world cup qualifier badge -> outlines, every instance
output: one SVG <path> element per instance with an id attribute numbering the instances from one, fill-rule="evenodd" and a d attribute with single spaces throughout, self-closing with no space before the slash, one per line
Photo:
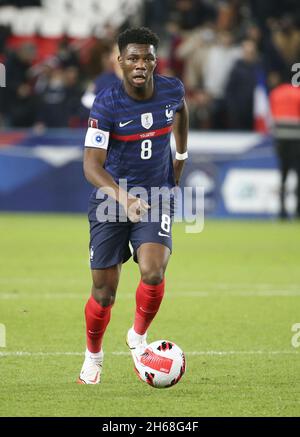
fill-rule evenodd
<path id="1" fill-rule="evenodd" d="M 98 120 L 93 118 L 89 118 L 88 123 L 88 127 L 95 128 L 99 129 L 98 128 Z"/>

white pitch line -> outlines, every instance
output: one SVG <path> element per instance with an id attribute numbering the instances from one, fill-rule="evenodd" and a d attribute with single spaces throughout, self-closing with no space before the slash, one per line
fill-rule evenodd
<path id="1" fill-rule="evenodd" d="M 282 297 L 300 296 L 300 290 L 271 290 L 269 291 L 246 291 L 242 292 L 234 291 L 199 291 L 173 292 L 171 291 L 166 294 L 166 299 L 170 299 L 180 297 L 193 297 L 197 298 L 218 297 L 271 297 L 275 296 Z M 32 299 L 42 300 L 69 299 L 75 299 L 84 300 L 88 299 L 89 295 L 70 293 L 43 293 L 39 294 L 33 293 L 34 294 L 24 293 L 0 293 L 0 300 Z M 134 299 L 134 293 L 131 294 L 119 292 L 116 299 Z"/>
<path id="2" fill-rule="evenodd" d="M 248 351 L 195 351 L 185 352 L 186 355 L 191 356 L 218 356 L 241 355 L 299 355 L 300 351 L 290 350 L 275 351 L 259 350 L 252 350 Z M 3 357 L 48 357 L 53 356 L 57 357 L 72 356 L 84 356 L 84 352 L 39 352 L 17 351 L 12 351 L 8 352 L 0 352 L 0 358 Z M 105 354 L 120 356 L 130 356 L 130 352 L 120 351 L 116 351 L 114 352 L 108 352 Z"/>
<path id="3" fill-rule="evenodd" d="M 200 284 L 204 289 L 232 290 L 241 290 L 245 289 L 250 291 L 255 290 L 260 291 L 264 291 L 276 289 L 284 289 L 292 291 L 299 290 L 299 283 L 280 284 L 272 283 L 229 283 L 221 282 L 217 283 L 209 282 L 211 283 L 204 282 Z M 90 287 L 89 282 L 89 278 L 78 278 L 80 279 L 72 278 L 52 278 L 44 279 L 46 278 L 22 277 L 13 277 L 15 278 L 0 276 L 0 284 L 12 286 L 10 284 L 39 284 L 42 288 L 43 284 L 47 284 L 47 286 L 57 284 L 59 288 L 61 283 L 73 285 L 74 284 L 82 284 L 83 287 Z M 193 287 L 194 283 L 188 281 L 177 283 L 177 286 L 184 287 Z"/>

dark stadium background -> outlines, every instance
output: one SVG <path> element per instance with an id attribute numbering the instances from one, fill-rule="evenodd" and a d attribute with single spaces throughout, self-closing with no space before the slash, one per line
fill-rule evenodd
<path id="1" fill-rule="evenodd" d="M 0 0 L 0 375 L 0 416 L 57 417 L 108 417 L 299 416 L 300 276 L 299 190 L 300 166 L 300 0 Z M 182 187 L 203 187 L 205 195 L 204 210 L 205 220 L 203 232 L 189 234 L 185 223 L 175 223 L 173 227 L 174 248 L 167 272 L 167 291 L 159 313 L 151 327 L 150 340 L 170 339 L 186 352 L 187 371 L 181 381 L 170 390 L 156 390 L 137 380 L 124 339 L 133 317 L 135 289 L 139 279 L 138 267 L 131 261 L 124 265 L 112 318 L 104 342 L 106 356 L 102 382 L 99 387 L 84 387 L 76 384 L 85 348 L 83 308 L 90 293 L 88 206 L 88 198 L 92 188 L 84 178 L 82 167 L 83 146 L 89 110 L 97 91 L 111 83 L 118 74 L 115 45 L 117 34 L 128 26 L 148 26 L 160 35 L 157 73 L 177 76 L 184 82 L 190 116 L 189 155 L 181 182 Z M 274 89 L 289 94 L 288 104 L 273 106 Z M 192 205 L 194 190 L 186 199 Z M 279 112 L 284 118 L 284 124 L 277 118 Z"/>
<path id="2" fill-rule="evenodd" d="M 280 215 L 280 194 L 281 190 L 278 158 L 271 123 L 268 95 L 281 81 L 290 83 L 293 75 L 292 66 L 300 60 L 300 9 L 297 1 L 187 0 L 75 1 L 65 0 L 23 1 L 0 1 L 0 60 L 6 69 L 6 86 L 0 89 L 0 211 L 63 211 L 86 212 L 86 199 L 91 189 L 84 180 L 81 169 L 81 153 L 87 120 L 94 93 L 111 82 L 115 76 L 117 52 L 114 45 L 118 32 L 129 26 L 148 26 L 160 35 L 158 73 L 177 76 L 184 82 L 190 117 L 192 159 L 188 161 L 182 184 L 190 186 L 203 185 L 206 193 L 205 204 L 206 215 L 212 217 L 226 217 L 271 218 Z M 288 217 L 297 215 L 297 165 L 290 164 L 285 200 Z"/>

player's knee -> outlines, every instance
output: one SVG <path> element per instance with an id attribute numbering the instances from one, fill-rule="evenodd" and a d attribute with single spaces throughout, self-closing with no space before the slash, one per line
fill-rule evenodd
<path id="1" fill-rule="evenodd" d="M 141 278 L 144 283 L 151 285 L 156 285 L 160 284 L 163 280 L 164 276 L 164 271 L 161 267 L 161 269 L 156 269 L 143 271 L 141 275 Z"/>
<path id="2" fill-rule="evenodd" d="M 92 294 L 94 298 L 101 306 L 106 307 L 114 304 L 115 300 L 116 292 L 116 290 L 109 286 L 105 286 L 97 287 L 93 284 L 92 290 Z"/>

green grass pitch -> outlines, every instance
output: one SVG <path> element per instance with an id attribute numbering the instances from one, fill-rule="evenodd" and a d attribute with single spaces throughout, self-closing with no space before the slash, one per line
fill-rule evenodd
<path id="1" fill-rule="evenodd" d="M 164 390 L 154 389 L 139 381 L 133 370 L 133 364 L 125 344 L 125 335 L 132 322 L 134 310 L 134 296 L 139 277 L 137 266 L 131 261 L 124 265 L 116 303 L 104 342 L 105 358 L 102 383 L 96 386 L 82 386 L 75 383 L 82 364 L 85 345 L 83 308 L 90 292 L 90 277 L 88 261 L 88 225 L 85 216 L 61 215 L 15 215 L 1 214 L 0 221 L 0 322 L 6 329 L 6 347 L 0 347 L 0 416 L 102 416 L 106 417 L 129 416 L 188 416 L 300 416 L 300 348 L 292 347 L 292 326 L 300 321 L 300 228 L 298 223 L 254 222 L 229 222 L 207 221 L 203 233 L 186 235 L 183 224 L 174 224 L 174 252 L 168 265 L 166 294 L 159 313 L 149 331 L 149 340 L 166 339 L 175 341 L 187 354 L 187 372 L 177 386 Z"/>

